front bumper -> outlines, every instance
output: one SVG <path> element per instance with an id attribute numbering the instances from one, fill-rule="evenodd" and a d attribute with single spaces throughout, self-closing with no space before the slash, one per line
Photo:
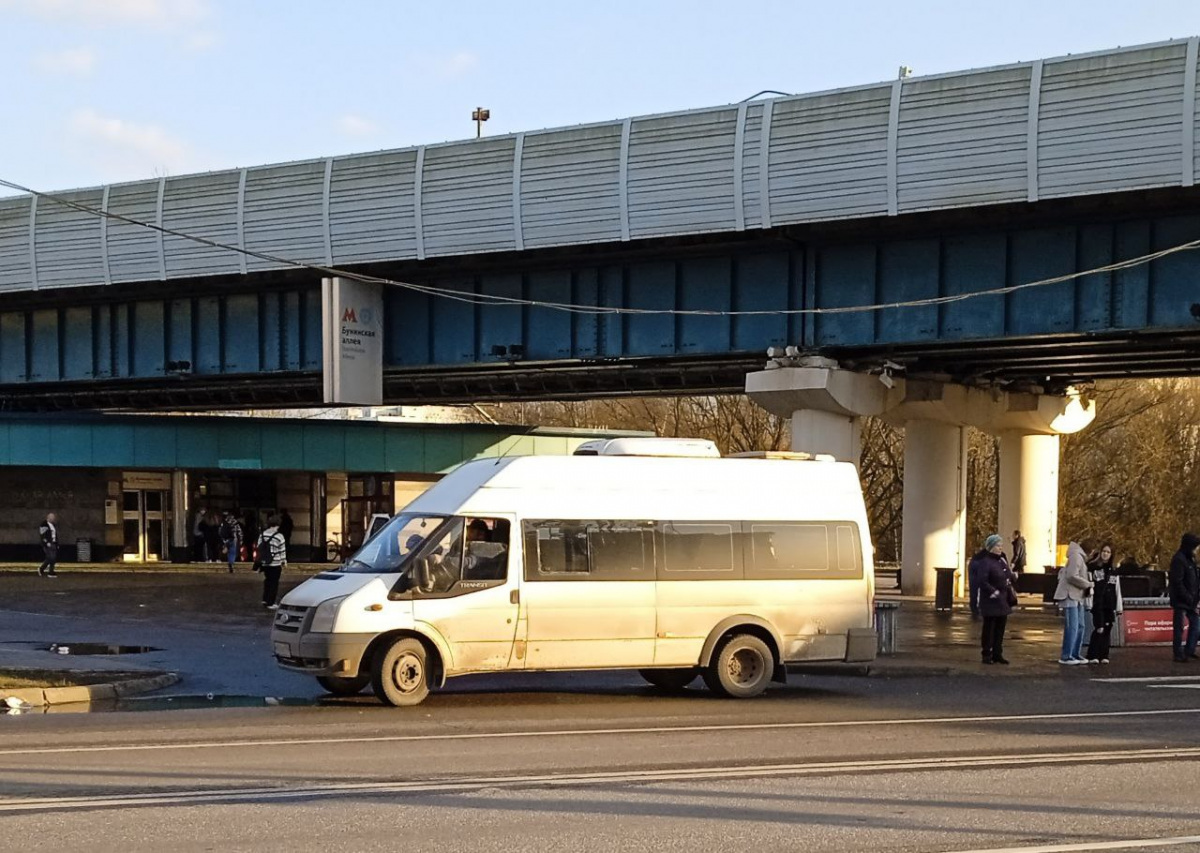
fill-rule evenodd
<path id="1" fill-rule="evenodd" d="M 315 676 L 353 677 L 359 674 L 367 648 L 375 638 L 375 634 L 351 634 L 295 633 L 272 630 L 272 649 L 277 662 L 282 668 Z"/>

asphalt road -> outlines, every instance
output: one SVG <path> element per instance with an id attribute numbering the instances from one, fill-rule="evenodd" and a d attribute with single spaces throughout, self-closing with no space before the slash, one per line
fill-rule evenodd
<path id="1" fill-rule="evenodd" d="M 615 676 L 556 677 L 539 691 L 494 692 L 496 680 L 467 682 L 415 709 L 384 709 L 366 697 L 321 706 L 7 718 L 0 727 L 0 831 L 24 850 L 304 850 L 332 843 L 342 850 L 808 850 L 961 851 L 1198 836 L 1171 849 L 1200 849 L 1200 701 L 1194 688 L 1152 688 L 1147 683 L 1008 679 L 813 679 L 748 703 L 713 699 L 701 691 L 678 697 L 660 696 Z M 1086 846 L 1054 849 L 1147 849 Z"/>
<path id="2" fill-rule="evenodd" d="M 965 851 L 1200 850 L 1200 669 L 1164 667 L 1151 681 L 1134 680 L 1129 653 L 1124 668 L 960 668 L 958 676 L 878 678 L 803 675 L 753 701 L 721 700 L 696 687 L 681 695 L 656 694 L 631 672 L 459 679 L 415 709 L 384 709 L 370 695 L 294 706 L 0 717 L 0 835 L 14 850 L 161 851 L 307 850 L 502 851 Z M 247 581 L 175 579 L 148 590 L 143 580 L 114 587 L 67 583 L 60 588 L 10 581 L 0 609 L 0 643 L 55 636 L 113 641 L 159 639 L 158 665 L 180 665 L 192 692 L 207 684 L 307 699 L 317 696 L 311 682 L 284 681 L 257 649 L 265 622 L 246 599 Z M 159 698 L 139 707 L 172 707 Z"/>

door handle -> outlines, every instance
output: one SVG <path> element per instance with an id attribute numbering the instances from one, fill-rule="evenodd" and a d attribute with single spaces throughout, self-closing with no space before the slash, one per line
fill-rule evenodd
<path id="1" fill-rule="evenodd" d="M 510 591 L 510 603 L 515 605 L 520 603 L 520 592 L 517 588 Z"/>

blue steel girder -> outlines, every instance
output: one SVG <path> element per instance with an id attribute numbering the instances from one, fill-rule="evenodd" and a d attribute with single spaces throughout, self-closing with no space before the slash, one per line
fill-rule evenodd
<path id="1" fill-rule="evenodd" d="M 930 305 L 845 314 L 788 314 L 792 311 L 955 297 L 1099 267 L 1200 238 L 1200 214 L 1102 221 L 1063 217 L 1061 224 L 1020 227 L 994 224 L 970 230 L 926 223 L 903 237 L 862 226 L 851 237 L 795 233 L 790 241 L 777 234 L 732 245 L 647 243 L 633 257 L 626 246 L 606 245 L 567 259 L 515 255 L 499 260 L 481 256 L 451 275 L 425 265 L 371 270 L 460 293 L 498 295 L 520 300 L 655 311 L 710 311 L 714 314 L 564 312 L 537 304 L 485 306 L 392 287 L 385 293 L 385 394 L 389 401 L 508 398 L 647 390 L 734 390 L 739 372 L 760 363 L 766 347 L 791 344 L 859 359 L 905 347 L 913 362 L 969 346 L 973 373 L 987 373 L 1008 347 L 1107 338 L 1105 357 L 1115 364 L 1133 344 L 1144 347 L 1150 333 L 1200 334 L 1190 311 L 1200 300 L 1200 256 L 1189 250 L 1126 270 L 1089 275 L 1057 284 Z M 132 297 L 118 286 L 86 292 L 42 290 L 33 304 L 11 293 L 0 310 L 0 404 L 23 406 L 35 387 L 61 386 L 55 406 L 82 405 L 66 397 L 87 386 L 113 388 L 135 380 L 148 392 L 178 378 L 177 390 L 235 381 L 259 386 L 263 395 L 239 400 L 269 401 L 273 388 L 301 388 L 286 400 L 319 401 L 321 318 L 316 278 L 269 284 L 253 275 L 237 280 L 213 278 L 221 292 L 163 284 Z M 504 375 L 527 367 L 529 375 L 550 370 L 577 371 L 557 385 L 540 385 L 537 376 L 503 385 Z M 1064 352 L 1055 376 L 1091 376 Z M 675 371 L 670 380 L 638 378 L 642 370 Z M 1169 342 L 1192 359 L 1192 337 Z"/>
<path id="2" fill-rule="evenodd" d="M 385 363 L 388 368 L 446 367 L 511 361 L 515 350 L 520 361 L 546 361 L 762 353 L 769 346 L 792 344 L 811 349 L 936 345 L 971 340 L 995 340 L 1186 329 L 1196 326 L 1189 309 L 1200 300 L 1200 253 L 1186 251 L 1126 270 L 1095 274 L 1005 294 L 981 295 L 950 302 L 856 313 L 725 315 L 570 313 L 539 306 L 484 306 L 393 288 L 386 293 L 387 325 Z M 792 248 L 760 248 L 524 273 L 503 273 L 421 281 L 463 295 L 494 295 L 532 301 L 611 306 L 638 311 L 788 311 L 911 302 L 972 294 L 1094 269 L 1200 238 L 1200 216 L 1173 216 L 1155 219 L 850 242 L 816 242 Z"/>
<path id="3" fill-rule="evenodd" d="M 249 375 L 320 370 L 321 363 L 320 294 L 314 287 L 306 290 L 254 292 L 216 295 L 71 304 L 66 292 L 61 305 L 0 312 L 0 385 L 151 379 L 164 377 Z"/>

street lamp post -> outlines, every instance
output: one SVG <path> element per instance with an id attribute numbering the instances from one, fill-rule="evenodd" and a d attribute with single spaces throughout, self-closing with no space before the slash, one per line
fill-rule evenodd
<path id="1" fill-rule="evenodd" d="M 472 119 L 476 122 L 477 130 L 476 138 L 480 138 L 482 134 L 482 123 L 486 121 L 490 118 L 490 110 L 478 106 L 472 113 Z"/>

